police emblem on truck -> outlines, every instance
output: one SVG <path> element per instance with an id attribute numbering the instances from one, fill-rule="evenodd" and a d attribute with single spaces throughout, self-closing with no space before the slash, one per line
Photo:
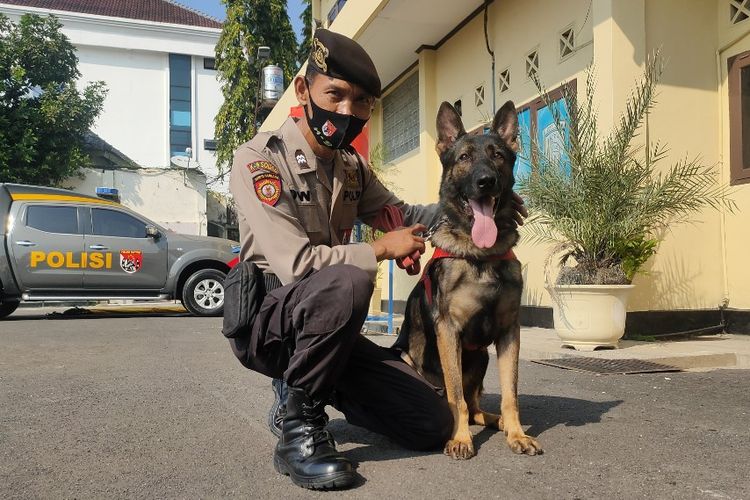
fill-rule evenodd
<path id="1" fill-rule="evenodd" d="M 142 251 L 138 250 L 120 250 L 120 265 L 123 270 L 124 271 L 129 274 L 132 274 L 138 271 L 142 266 Z"/>

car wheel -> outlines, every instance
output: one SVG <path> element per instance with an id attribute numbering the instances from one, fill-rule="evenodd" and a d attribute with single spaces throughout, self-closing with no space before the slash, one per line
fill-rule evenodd
<path id="1" fill-rule="evenodd" d="M 182 304 L 192 314 L 198 316 L 220 316 L 223 314 L 224 302 L 224 285 L 225 273 L 214 269 L 203 269 L 197 271 L 190 276 L 185 283 L 182 294 Z"/>
<path id="2" fill-rule="evenodd" d="M 0 304 L 0 320 L 8 316 L 14 312 L 19 306 L 19 302 L 4 302 Z"/>

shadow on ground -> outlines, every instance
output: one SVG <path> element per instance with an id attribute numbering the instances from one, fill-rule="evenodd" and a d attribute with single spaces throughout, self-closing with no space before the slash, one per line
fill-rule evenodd
<path id="1" fill-rule="evenodd" d="M 570 426 L 580 426 L 601 422 L 603 415 L 623 402 L 622 400 L 603 401 L 599 402 L 565 397 L 534 395 L 519 395 L 519 403 L 522 425 L 527 428 L 526 433 L 537 438 L 546 431 L 559 425 Z M 328 424 L 338 444 L 354 444 L 365 445 L 343 452 L 347 457 L 356 463 L 363 461 L 384 461 L 435 454 L 435 452 L 419 452 L 405 449 L 385 437 L 362 428 L 348 424 L 344 419 L 335 419 Z M 474 443 L 476 451 L 499 430 L 473 426 L 475 433 Z M 481 407 L 487 411 L 498 412 L 500 405 L 500 396 L 496 394 L 485 394 L 482 398 Z"/>

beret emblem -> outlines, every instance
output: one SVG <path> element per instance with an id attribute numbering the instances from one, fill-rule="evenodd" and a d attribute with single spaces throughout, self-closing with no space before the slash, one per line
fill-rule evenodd
<path id="1" fill-rule="evenodd" d="M 312 57 L 314 61 L 320 68 L 324 73 L 328 71 L 327 66 L 326 60 L 329 54 L 329 51 L 316 36 L 313 41 Z"/>

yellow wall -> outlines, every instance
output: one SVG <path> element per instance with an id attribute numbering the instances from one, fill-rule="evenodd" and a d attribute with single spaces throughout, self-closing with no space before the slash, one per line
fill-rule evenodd
<path id="1" fill-rule="evenodd" d="M 659 47 L 667 63 L 655 107 L 636 142 L 661 140 L 669 145 L 671 154 L 663 163 L 663 169 L 681 158 L 700 156 L 706 164 L 714 165 L 724 184 L 729 182 L 729 130 L 727 76 L 727 58 L 750 49 L 750 20 L 730 26 L 728 0 L 564 0 L 553 2 L 542 0 L 506 0 L 493 2 L 489 9 L 488 35 L 496 58 L 496 75 L 491 75 L 490 57 L 485 48 L 482 14 L 474 18 L 436 50 L 427 49 L 419 52 L 420 96 L 420 149 L 394 161 L 387 173 L 399 196 L 411 203 L 436 202 L 441 169 L 435 151 L 435 116 L 440 102 L 462 100 L 465 124 L 468 130 L 491 118 L 492 86 L 497 89 L 497 74 L 508 67 L 511 71 L 511 88 L 496 95 L 495 108 L 511 98 L 519 107 L 538 95 L 534 84 L 525 77 L 525 54 L 535 48 L 539 49 L 542 85 L 551 90 L 562 82 L 577 79 L 579 93 L 583 91 L 586 67 L 593 62 L 598 81 L 596 101 L 601 126 L 612 125 L 618 118 L 635 79 L 640 75 L 647 55 Z M 637 291 L 633 294 L 629 310 L 716 308 L 727 299 L 731 308 L 750 309 L 750 268 L 745 261 L 750 242 L 745 213 L 750 209 L 750 184 L 734 186 L 733 197 L 739 209 L 733 214 L 707 210 L 695 217 L 695 223 L 670 227 L 657 253 L 646 266 L 647 273 L 636 278 Z M 551 302 L 544 288 L 544 266 L 549 247 L 528 244 L 524 239 L 516 252 L 524 263 L 525 279 L 524 304 L 549 306 Z M 356 38 L 388 2 L 350 0 L 331 28 Z M 576 32 L 577 53 L 561 61 L 558 52 L 558 34 L 572 25 Z M 397 269 L 395 285 L 397 299 L 405 299 L 415 280 Z M 371 121 L 371 144 L 381 143 L 379 108 Z M 485 106 L 474 108 L 474 88 L 485 84 Z M 326 16 L 332 0 L 321 0 L 320 17 Z M 271 129 L 281 122 L 273 115 L 263 126 Z M 277 114 L 286 116 L 288 105 Z"/>
<path id="2" fill-rule="evenodd" d="M 750 231 L 748 227 L 748 213 L 750 213 L 750 184 L 742 184 L 733 187 L 733 198 L 737 201 L 738 209 L 734 214 L 726 214 L 723 218 L 722 260 L 724 264 L 724 285 L 729 302 L 729 307 L 741 309 L 750 309 L 750 267 L 747 263 L 748 248 L 750 248 Z M 713 72 L 719 80 L 720 88 L 717 110 L 720 125 L 717 132 L 717 141 L 721 156 L 720 166 L 722 179 L 728 184 L 730 177 L 729 153 L 730 155 L 727 73 L 727 60 L 731 57 L 750 50 L 750 19 L 730 26 L 727 3 L 717 0 L 718 32 L 718 42 L 714 56 L 716 61 Z"/>
<path id="3" fill-rule="evenodd" d="M 409 157 L 406 161 L 395 161 L 395 169 L 401 177 L 400 184 L 409 186 L 407 193 L 401 195 L 407 202 L 420 203 L 437 201 L 441 168 L 435 149 L 435 119 L 440 102 L 462 100 L 463 117 L 466 128 L 470 130 L 491 119 L 492 85 L 498 86 L 497 74 L 509 67 L 511 73 L 511 85 L 508 91 L 501 93 L 496 89 L 495 101 L 497 109 L 507 100 L 512 100 L 519 106 L 533 99 L 538 94 L 535 85 L 525 77 L 525 55 L 536 47 L 539 51 L 542 81 L 549 88 L 557 87 L 561 82 L 576 78 L 582 81 L 583 72 L 592 59 L 592 23 L 588 0 L 569 0 L 553 3 L 542 0 L 514 0 L 493 3 L 490 7 L 488 21 L 488 37 L 496 59 L 495 76 L 491 76 L 491 59 L 486 50 L 482 14 L 478 15 L 435 51 L 423 50 L 420 54 L 420 123 L 422 130 L 420 145 L 420 158 Z M 549 248 L 545 246 L 521 244 L 517 252 L 524 265 L 525 291 L 524 304 L 549 305 L 550 301 L 544 289 L 544 264 Z M 579 51 L 561 62 L 558 52 L 558 33 L 572 25 L 576 29 Z M 414 281 L 401 272 L 397 272 L 394 281 L 395 299 L 406 299 Z M 485 84 L 485 105 L 478 109 L 474 105 L 474 89 L 481 84 Z M 415 196 L 412 186 L 426 186 L 429 190 L 425 198 Z"/>

